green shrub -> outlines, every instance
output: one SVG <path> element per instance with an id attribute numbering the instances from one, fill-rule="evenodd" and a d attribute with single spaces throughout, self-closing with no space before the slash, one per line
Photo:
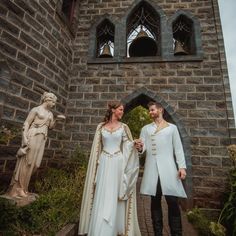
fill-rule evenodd
<path id="1" fill-rule="evenodd" d="M 47 235 L 53 235 L 69 222 L 77 222 L 79 216 L 84 184 L 86 173 L 86 166 L 87 164 L 86 157 L 78 148 L 73 158 L 60 170 L 51 168 L 47 169 L 43 179 L 35 183 L 35 191 L 39 194 L 39 198 L 29 205 L 22 207 L 21 208 L 11 204 L 6 199 L 1 199 L 0 204 L 1 217 L 0 218 L 0 232 L 4 235 L 32 235 L 36 234 Z"/>
<path id="2" fill-rule="evenodd" d="M 149 115 L 149 111 L 145 108 L 141 106 L 138 106 L 123 116 L 122 121 L 128 125 L 130 129 L 134 139 L 135 139 L 139 138 L 140 134 L 141 128 L 147 124 L 151 123 L 152 121 L 152 120 Z"/>
<path id="3" fill-rule="evenodd" d="M 228 148 L 230 158 L 232 162 L 232 167 L 229 172 L 229 191 L 227 199 L 220 214 L 218 222 L 222 222 L 226 227 L 229 235 L 236 235 L 236 145 L 230 145 Z"/>
<path id="4" fill-rule="evenodd" d="M 122 121 L 128 125 L 131 131 L 133 138 L 135 139 L 139 138 L 142 127 L 152 122 L 152 120 L 149 115 L 149 111 L 145 108 L 141 106 L 138 106 L 123 116 Z M 140 165 L 143 166 L 144 166 L 145 160 L 145 154 L 142 154 L 140 160 Z"/>
<path id="5" fill-rule="evenodd" d="M 232 162 L 232 167 L 229 172 L 229 192 L 227 193 L 227 197 L 222 209 L 219 217 L 217 222 L 211 221 L 205 217 L 199 209 L 195 208 L 188 212 L 187 216 L 189 221 L 194 225 L 201 235 L 205 236 L 206 235 L 223 236 L 227 235 L 232 236 L 236 235 L 236 145 L 230 145 L 228 148 L 230 158 Z"/>
<path id="6" fill-rule="evenodd" d="M 199 208 L 195 208 L 190 211 L 188 211 L 187 216 L 189 222 L 192 223 L 201 236 L 208 236 L 212 235 L 209 228 L 210 222 L 207 218 Z"/>

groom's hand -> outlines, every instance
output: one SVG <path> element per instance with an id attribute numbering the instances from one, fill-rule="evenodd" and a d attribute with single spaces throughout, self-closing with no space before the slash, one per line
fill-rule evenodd
<path id="1" fill-rule="evenodd" d="M 178 172 L 178 175 L 181 180 L 184 180 L 186 177 L 186 170 L 184 168 L 180 168 Z"/>

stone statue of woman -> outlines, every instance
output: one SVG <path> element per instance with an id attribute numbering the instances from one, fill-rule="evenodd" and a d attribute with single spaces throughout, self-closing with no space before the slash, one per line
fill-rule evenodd
<path id="1" fill-rule="evenodd" d="M 23 125 L 22 139 L 22 143 L 16 155 L 17 157 L 17 161 L 15 169 L 7 195 L 12 198 L 25 197 L 29 196 L 28 187 L 32 174 L 39 168 L 41 163 L 47 138 L 48 129 L 52 129 L 54 126 L 56 121 L 65 119 L 65 116 L 59 114 L 54 120 L 53 114 L 50 110 L 54 107 L 56 102 L 57 98 L 53 93 L 45 92 L 42 97 L 42 104 L 38 106 L 33 108 L 29 113 Z"/>

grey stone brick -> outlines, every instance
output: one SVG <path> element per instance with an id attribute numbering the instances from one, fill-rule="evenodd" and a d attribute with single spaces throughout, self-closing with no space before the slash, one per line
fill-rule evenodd
<path id="1" fill-rule="evenodd" d="M 30 15 L 34 16 L 35 14 L 35 10 L 28 4 L 29 3 L 24 1 L 18 0 L 14 0 L 15 3 L 26 12 Z M 25 15 L 27 15 L 26 13 Z"/>
<path id="2" fill-rule="evenodd" d="M 182 101 L 178 102 L 178 105 L 179 109 L 196 109 L 196 102 L 194 101 L 183 101 L 181 102 Z M 178 100 L 185 100 L 186 98 L 185 96 L 185 99 L 181 99 L 175 98 Z"/>
<path id="3" fill-rule="evenodd" d="M 27 51 L 26 51 L 29 56 L 30 56 L 40 63 L 43 64 L 45 63 L 45 58 L 41 53 L 36 50 L 32 49 L 34 48 L 27 47 Z"/>
<path id="4" fill-rule="evenodd" d="M 51 31 L 52 27 L 51 26 L 44 16 L 45 16 L 46 12 L 44 13 L 41 15 L 42 14 L 37 14 L 36 19 L 41 24 L 45 27 L 46 27 L 48 31 Z M 48 32 L 46 32 L 46 35 L 44 34 L 46 38 L 50 37 L 48 36 Z"/>
<path id="5" fill-rule="evenodd" d="M 5 97 L 5 103 L 14 107 L 16 107 L 16 103 L 17 105 L 17 107 L 21 109 L 27 110 L 29 106 L 29 102 L 26 100 L 16 96 L 11 96 L 13 95 L 6 94 Z"/>
<path id="6" fill-rule="evenodd" d="M 189 84 L 203 84 L 203 80 L 204 81 L 202 77 L 194 77 L 190 76 L 192 77 L 187 77 L 186 79 L 186 83 Z"/>
<path id="7" fill-rule="evenodd" d="M 83 93 L 69 93 L 69 98 L 72 99 L 82 99 L 83 97 Z"/>
<path id="8" fill-rule="evenodd" d="M 8 0 L 2 0 L 1 3 L 4 4 L 4 5 L 9 11 L 22 18 L 23 18 L 24 15 L 24 11 L 20 8 L 13 2 Z"/>
<path id="9" fill-rule="evenodd" d="M 165 78 L 152 78 L 151 81 L 152 84 L 167 84 L 167 79 Z"/>
<path id="10" fill-rule="evenodd" d="M 196 100 L 197 101 L 206 100 L 206 96 L 205 93 L 191 93 L 187 94 L 187 100 Z"/>
<path id="11" fill-rule="evenodd" d="M 200 86 L 196 86 L 196 92 L 213 92 L 213 86 L 210 85 L 206 86 L 208 85 L 204 85 Z"/>
<path id="12" fill-rule="evenodd" d="M 56 33 L 57 32 L 60 30 L 60 26 L 59 25 L 55 20 L 49 13 L 47 16 L 47 20 L 50 24 L 51 25 L 56 29 Z M 48 7 L 47 11 L 49 9 L 51 9 L 52 10 L 52 14 L 54 14 L 54 12 L 51 8 L 52 7 Z M 44 4 L 47 4 L 45 1 Z"/>
<path id="13" fill-rule="evenodd" d="M 38 65 L 38 64 L 35 60 L 31 58 L 27 55 L 23 54 L 24 53 L 19 52 L 17 58 L 19 61 L 25 64 L 30 67 L 35 68 L 33 69 L 37 69 Z"/>
<path id="14" fill-rule="evenodd" d="M 212 168 L 212 170 L 213 176 L 218 177 L 228 177 L 228 168 L 221 168 L 223 167 L 219 168 L 215 167 L 216 168 Z"/>
<path id="15" fill-rule="evenodd" d="M 211 166 L 209 167 L 216 166 L 221 167 L 222 165 L 222 163 L 221 158 L 211 157 L 201 157 L 201 165 L 206 166 Z"/>
<path id="16" fill-rule="evenodd" d="M 83 110 L 82 115 L 88 116 L 89 114 L 92 118 L 92 116 L 98 116 L 99 112 L 98 109 L 94 109 L 86 108 L 84 109 Z M 93 108 L 97 108 L 99 107 L 95 107 Z"/>
<path id="17" fill-rule="evenodd" d="M 97 93 L 85 93 L 84 95 L 84 99 L 89 100 L 98 100 L 99 98 L 99 94 Z"/>
<path id="18" fill-rule="evenodd" d="M 212 101 L 200 101 L 198 102 L 197 100 L 197 108 L 201 109 L 202 110 L 210 110 L 208 109 L 212 110 L 215 109 L 216 105 L 216 103 Z"/>
<path id="19" fill-rule="evenodd" d="M 20 73 L 24 73 L 26 69 L 26 66 L 15 59 L 9 58 L 11 57 L 6 57 L 6 59 L 9 64 L 10 66 L 11 64 L 11 68 Z"/>
<path id="20" fill-rule="evenodd" d="M 16 84 L 11 81 L 9 84 L 8 89 L 7 87 L 7 92 L 11 94 L 18 95 L 20 95 L 21 89 L 21 87 L 20 86 Z"/>
<path id="21" fill-rule="evenodd" d="M 75 141 L 88 141 L 89 139 L 89 134 L 88 133 L 84 133 L 78 132 L 80 133 L 72 133 L 72 140 Z"/>
<path id="22" fill-rule="evenodd" d="M 2 118 L 5 119 L 3 118 L 8 119 L 12 119 L 14 115 L 15 111 L 16 110 L 11 107 L 6 106 L 8 105 L 4 105 L 3 108 L 3 112 L 2 116 L 3 114 Z"/>
<path id="23" fill-rule="evenodd" d="M 3 53 L 8 55 L 12 57 L 16 57 L 16 54 L 17 50 L 11 46 L 7 44 L 2 41 L 0 41 L 0 51 Z"/>
<path id="24" fill-rule="evenodd" d="M 54 91 L 54 92 L 58 91 L 58 86 L 55 82 L 48 79 L 46 79 L 45 82 L 46 87 L 51 88 L 49 89 Z"/>
<path id="25" fill-rule="evenodd" d="M 59 71 L 58 67 L 53 63 L 49 60 L 47 58 L 46 61 L 45 65 L 51 70 L 56 73 L 60 72 Z"/>
<path id="26" fill-rule="evenodd" d="M 116 95 L 116 93 L 106 93 L 102 92 L 101 94 L 100 92 L 100 99 L 105 100 L 109 100 L 114 99 L 114 98 Z"/>
<path id="27" fill-rule="evenodd" d="M 53 76 L 53 72 L 51 71 L 46 67 L 40 64 L 39 65 L 38 71 L 46 77 L 48 78 L 52 78 Z"/>
<path id="28" fill-rule="evenodd" d="M 170 77 L 172 78 L 168 78 L 168 84 L 185 84 L 185 78 L 183 77 Z"/>
<path id="29" fill-rule="evenodd" d="M 2 39 L 6 42 L 12 46 L 17 48 L 21 50 L 25 50 L 26 46 L 26 44 L 22 42 L 21 41 L 10 34 L 4 31 L 3 31 L 2 35 Z"/>
<path id="30" fill-rule="evenodd" d="M 20 39 L 25 42 L 25 43 L 30 45 L 32 47 L 36 49 L 39 49 L 40 45 L 37 41 L 34 40 L 31 36 L 27 34 L 22 31 L 21 31 L 20 35 Z"/>
<path id="31" fill-rule="evenodd" d="M 217 110 L 215 111 L 208 111 L 208 117 L 211 118 L 216 118 L 221 119 L 222 118 L 226 118 L 226 113 L 223 109 L 222 111 Z"/>
<path id="32" fill-rule="evenodd" d="M 192 150 L 192 155 L 201 156 L 209 156 L 210 154 L 210 149 L 207 147 L 193 147 Z"/>
<path id="33" fill-rule="evenodd" d="M 31 28 L 31 32 L 32 38 L 33 38 L 38 42 L 41 44 L 41 51 L 42 49 L 42 45 L 46 46 L 48 42 L 48 41 L 39 31 L 32 29 Z"/>
<path id="34" fill-rule="evenodd" d="M 10 11 L 9 13 L 8 11 L 8 18 L 10 19 L 11 23 L 15 24 L 14 25 L 19 27 L 19 29 L 21 29 L 22 31 L 22 28 L 25 32 L 29 32 L 30 30 L 30 26 L 24 22 L 24 20 L 18 15 L 14 14 Z"/>
<path id="35" fill-rule="evenodd" d="M 93 92 L 108 92 L 108 86 L 106 85 L 94 85 L 93 88 Z"/>
<path id="36" fill-rule="evenodd" d="M 204 128 L 216 128 L 218 127 L 217 122 L 217 120 L 213 119 L 205 119 L 207 120 L 203 119 L 201 120 L 199 120 L 199 127 Z"/>
<path id="37" fill-rule="evenodd" d="M 206 99 L 209 100 L 215 100 L 220 101 L 218 100 L 223 100 L 223 96 L 225 96 L 221 93 L 207 93 L 206 95 Z"/>
<path id="38" fill-rule="evenodd" d="M 16 120 L 22 122 L 24 122 L 27 116 L 27 112 L 22 111 L 20 110 L 16 110 L 15 117 Z M 21 137 L 20 137 L 16 144 L 20 145 L 21 143 Z M 15 141 L 14 139 L 13 141 Z M 13 144 L 12 142 L 11 144 Z"/>
<path id="39" fill-rule="evenodd" d="M 211 153 L 213 156 L 217 156 L 226 157 L 228 156 L 228 152 L 226 147 L 213 147 L 215 148 L 211 148 Z"/>
<path id="40" fill-rule="evenodd" d="M 33 91 L 26 88 L 22 88 L 21 96 L 24 98 L 26 98 L 28 100 L 32 100 L 38 103 L 40 103 L 41 97 L 41 95 L 37 93 L 33 92 Z"/>
<path id="41" fill-rule="evenodd" d="M 208 176 L 212 176 L 211 168 L 209 167 L 203 167 L 199 166 L 199 167 L 194 166 L 194 169 L 193 167 L 192 172 L 193 176 L 197 176 L 201 177 L 205 176 L 204 177 Z"/>
<path id="42" fill-rule="evenodd" d="M 85 115 L 81 116 L 75 116 L 74 119 L 74 123 L 79 123 L 86 124 L 88 121 L 89 119 L 90 121 L 90 117 L 88 116 L 83 116 Z"/>

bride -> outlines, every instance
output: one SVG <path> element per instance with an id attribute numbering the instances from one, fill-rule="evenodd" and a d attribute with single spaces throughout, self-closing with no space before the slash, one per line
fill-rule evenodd
<path id="1" fill-rule="evenodd" d="M 131 134 L 127 125 L 120 122 L 124 112 L 124 108 L 122 104 L 118 102 L 110 103 L 103 122 L 98 125 L 94 138 L 89 161 L 83 196 L 80 216 L 79 235 L 88 234 L 88 236 L 115 236 L 119 235 L 132 236 L 141 236 L 138 223 L 136 207 L 136 194 L 135 187 L 139 169 L 139 162 L 137 152 L 134 146 Z"/>

